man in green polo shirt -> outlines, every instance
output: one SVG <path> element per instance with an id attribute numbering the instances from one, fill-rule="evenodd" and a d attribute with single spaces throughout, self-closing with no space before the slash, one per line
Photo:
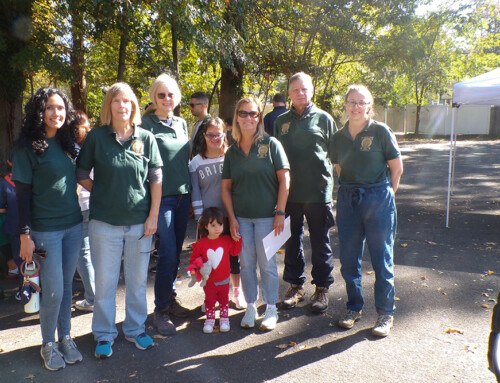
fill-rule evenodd
<path id="1" fill-rule="evenodd" d="M 303 286 L 305 279 L 305 261 L 302 242 L 304 227 L 304 215 L 307 220 L 312 250 L 312 282 L 316 287 L 315 292 L 311 299 L 311 311 L 318 313 L 326 312 L 328 305 L 328 288 L 333 282 L 333 259 L 329 241 L 329 230 L 335 225 L 331 206 L 333 185 L 332 165 L 327 154 L 336 126 L 332 117 L 317 107 L 311 102 L 314 91 L 311 76 L 299 71 L 289 79 L 289 96 L 292 101 L 292 108 L 277 118 L 274 125 L 274 134 L 282 143 L 290 164 L 291 181 L 286 213 L 291 218 L 291 236 L 285 245 L 285 268 L 282 278 L 291 285 L 282 301 L 283 308 L 291 308 L 304 299 L 305 293 Z"/>

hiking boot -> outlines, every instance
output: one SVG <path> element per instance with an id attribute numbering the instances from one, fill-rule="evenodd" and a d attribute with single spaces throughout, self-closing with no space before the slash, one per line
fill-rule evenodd
<path id="1" fill-rule="evenodd" d="M 256 309 L 255 305 L 251 305 L 249 306 L 248 306 L 244 316 L 242 319 L 241 323 L 241 327 L 244 328 L 249 329 L 254 327 L 255 326 L 255 322 L 258 318 L 257 307 Z"/>
<path id="2" fill-rule="evenodd" d="M 65 368 L 66 364 L 63 358 L 63 356 L 54 342 L 49 342 L 42 345 L 40 353 L 44 361 L 45 368 L 51 371 L 56 371 Z"/>
<path id="3" fill-rule="evenodd" d="M 376 323 L 373 329 L 372 330 L 372 335 L 379 337 L 385 337 L 389 335 L 390 331 L 393 326 L 393 316 L 391 315 L 379 315 Z"/>
<path id="4" fill-rule="evenodd" d="M 176 332 L 176 328 L 172 321 L 171 321 L 169 316 L 167 312 L 156 312 L 155 310 L 154 315 L 153 324 L 154 326 L 161 335 L 174 335 Z"/>
<path id="5" fill-rule="evenodd" d="M 136 348 L 140 350 L 146 350 L 151 348 L 155 345 L 151 337 L 145 333 L 142 333 L 134 337 L 125 336 L 125 339 L 135 344 Z"/>
<path id="6" fill-rule="evenodd" d="M 278 319 L 277 307 L 271 308 L 267 307 L 264 318 L 261 323 L 259 330 L 264 331 L 270 331 L 275 329 Z"/>
<path id="7" fill-rule="evenodd" d="M 172 296 L 170 305 L 167 309 L 169 314 L 175 317 L 180 318 L 185 318 L 189 316 L 190 312 L 190 310 L 182 306 L 179 299 L 178 300 L 177 296 Z"/>
<path id="8" fill-rule="evenodd" d="M 82 355 L 77 348 L 76 344 L 70 336 L 71 335 L 65 335 L 60 341 L 59 339 L 58 348 L 63 356 L 64 360 L 66 364 L 74 364 L 78 362 L 81 362 L 83 358 Z"/>
<path id="9" fill-rule="evenodd" d="M 362 311 L 359 312 L 347 309 L 347 310 L 343 318 L 338 321 L 338 325 L 343 328 L 346 329 L 350 329 L 354 326 L 355 322 L 359 320 L 361 317 Z"/>
<path id="10" fill-rule="evenodd" d="M 98 359 L 104 359 L 109 358 L 112 354 L 112 348 L 113 342 L 111 341 L 98 341 L 97 345 L 96 346 L 94 356 Z"/>
<path id="11" fill-rule="evenodd" d="M 311 311 L 315 313 L 324 313 L 328 308 L 328 288 L 326 287 L 320 287 L 316 286 L 316 288 L 315 292 L 311 298 Z"/>
<path id="12" fill-rule="evenodd" d="M 289 309 L 294 307 L 298 304 L 297 303 L 304 300 L 305 292 L 305 291 L 302 285 L 291 284 L 290 287 L 286 293 L 284 298 L 282 302 L 282 307 L 286 309 Z"/>
<path id="13" fill-rule="evenodd" d="M 92 312 L 94 309 L 94 305 L 90 303 L 85 299 L 77 301 L 76 301 L 74 305 L 76 309 L 80 310 L 81 311 L 85 311 Z"/>

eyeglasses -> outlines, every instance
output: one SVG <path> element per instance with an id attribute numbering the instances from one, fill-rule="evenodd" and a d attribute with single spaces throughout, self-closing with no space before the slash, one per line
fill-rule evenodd
<path id="1" fill-rule="evenodd" d="M 41 248 L 36 250 L 32 253 L 36 255 L 37 255 L 41 258 L 45 259 L 47 255 L 47 251 L 43 248 Z"/>
<path id="2" fill-rule="evenodd" d="M 364 107 L 370 104 L 370 103 L 365 102 L 361 101 L 362 102 L 347 101 L 346 104 L 351 107 L 354 107 L 359 106 L 363 108 Z"/>
<path id="3" fill-rule="evenodd" d="M 210 140 L 221 140 L 226 135 L 223 133 L 215 134 L 205 133 L 204 136 Z"/>
<path id="4" fill-rule="evenodd" d="M 189 103 L 189 105 L 192 109 L 193 108 L 198 105 L 202 105 L 204 103 Z"/>
<path id="5" fill-rule="evenodd" d="M 159 234 L 155 233 L 152 237 L 152 241 L 154 241 L 154 247 L 152 250 L 144 252 L 139 252 L 145 254 L 150 253 L 152 254 L 156 252 L 157 253 L 160 246 L 160 238 Z M 139 239 L 140 240 L 144 238 L 145 237 L 144 233 Z"/>
<path id="6" fill-rule="evenodd" d="M 168 98 L 173 98 L 174 96 L 174 94 L 172 93 L 158 93 L 157 95 L 158 99 L 165 99 L 168 95 Z"/>
<path id="7" fill-rule="evenodd" d="M 245 118 L 249 116 L 252 118 L 256 118 L 260 116 L 260 113 L 257 111 L 252 111 L 248 112 L 243 110 L 241 110 L 237 113 L 240 118 Z"/>

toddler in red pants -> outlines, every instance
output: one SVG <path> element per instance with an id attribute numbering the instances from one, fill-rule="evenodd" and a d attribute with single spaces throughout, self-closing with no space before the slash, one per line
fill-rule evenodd
<path id="1" fill-rule="evenodd" d="M 203 264 L 211 266 L 211 271 L 206 283 L 203 287 L 205 294 L 205 308 L 206 318 L 203 329 L 203 333 L 212 333 L 215 322 L 215 305 L 219 301 L 220 315 L 220 332 L 228 332 L 230 328 L 228 314 L 229 302 L 230 256 L 238 256 L 241 250 L 241 237 L 238 241 L 234 241 L 229 235 L 223 235 L 224 227 L 224 218 L 223 213 L 220 209 L 213 207 L 209 207 L 204 210 L 199 221 L 199 227 L 200 239 L 193 247 L 193 251 L 190 258 L 190 264 L 197 264 L 196 259 L 201 258 Z"/>

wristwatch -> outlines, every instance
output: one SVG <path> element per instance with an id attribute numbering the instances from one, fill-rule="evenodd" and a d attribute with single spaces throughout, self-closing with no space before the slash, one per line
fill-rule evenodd
<path id="1" fill-rule="evenodd" d="M 276 210 L 275 213 L 275 215 L 280 215 L 285 216 L 285 212 L 284 211 Z"/>

